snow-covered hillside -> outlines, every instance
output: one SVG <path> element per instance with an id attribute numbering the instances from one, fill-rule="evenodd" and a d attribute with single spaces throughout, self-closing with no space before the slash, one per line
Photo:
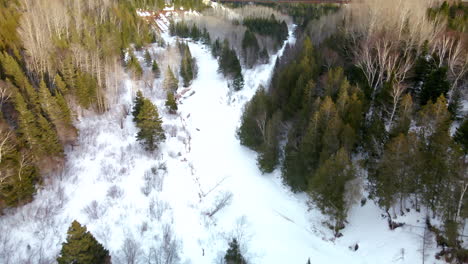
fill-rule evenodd
<path id="1" fill-rule="evenodd" d="M 103 115 L 84 117 L 76 123 L 80 133 L 78 145 L 67 149 L 68 161 L 65 170 L 44 185 L 32 202 L 0 218 L 0 263 L 17 263 L 30 258 L 32 263 L 49 263 L 58 254 L 70 223 L 75 219 L 85 225 L 103 245 L 111 251 L 113 263 L 126 263 L 123 247 L 125 239 L 132 241 L 140 263 L 148 263 L 160 248 L 164 234 L 173 234 L 172 247 L 180 249 L 181 263 L 214 263 L 225 252 L 229 238 L 236 237 L 242 242 L 244 253 L 252 263 L 306 263 L 309 257 L 312 263 L 420 263 L 422 259 L 423 223 L 417 221 L 422 215 L 409 215 L 404 221 L 410 225 L 389 232 L 385 218 L 381 218 L 381 211 L 369 200 L 364 208 L 357 205 L 351 210 L 348 225 L 343 232 L 344 237 L 332 241 L 332 234 L 322 223 L 326 218 L 315 209 L 309 210 L 307 195 L 291 193 L 282 183 L 279 171 L 262 175 L 256 164 L 256 154 L 239 144 L 236 133 L 243 106 L 254 94 L 259 85 L 268 83 L 276 59 L 283 51 L 272 57 L 269 64 L 244 71 L 246 86 L 241 92 L 234 92 L 229 89 L 226 81 L 217 71 L 218 65 L 208 49 L 199 43 L 189 43 L 192 54 L 197 60 L 199 71 L 197 78 L 180 100 L 178 115 L 171 115 L 165 111 L 161 80 L 155 80 L 152 89 L 128 78 L 121 92 L 120 101 Z M 128 111 L 131 107 L 133 98 L 138 88 L 155 103 L 161 111 L 167 138 L 157 153 L 146 153 L 135 139 L 137 130 Z M 216 204 L 223 198 L 228 201 L 226 206 L 210 217 Z M 433 248 L 425 263 L 435 263 Z M 153 47 L 155 53 L 164 53 L 163 48 Z M 167 42 L 174 44 L 176 40 L 165 35 Z M 357 251 L 350 250 L 357 242 L 360 246 Z M 291 31 L 288 42 L 295 42 Z"/>

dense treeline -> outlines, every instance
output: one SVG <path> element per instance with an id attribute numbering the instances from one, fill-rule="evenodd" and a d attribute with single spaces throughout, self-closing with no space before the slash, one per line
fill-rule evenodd
<path id="1" fill-rule="evenodd" d="M 237 54 L 235 50 L 231 48 L 228 40 L 226 39 L 222 42 L 218 39 L 212 42 L 209 34 L 205 27 L 202 31 L 194 24 L 190 27 L 186 22 L 182 21 L 183 22 L 171 22 L 169 29 L 171 36 L 178 36 L 184 38 L 191 38 L 196 41 L 201 41 L 211 47 L 212 55 L 218 59 L 219 67 L 219 71 L 227 78 L 231 81 L 231 86 L 237 91 L 242 89 L 244 85 L 244 78 L 243 78 L 241 65 Z M 192 60 L 188 59 L 191 55 L 187 45 L 187 49 L 182 48 L 181 52 L 183 56 L 182 61 L 181 75 L 184 79 L 184 86 L 188 85 L 185 80 L 186 78 L 191 81 L 193 77 L 189 70 L 193 68 L 194 72 L 196 73 L 196 66 Z M 247 50 L 250 46 L 246 46 Z M 182 74 L 183 70 L 185 74 Z"/>
<path id="2" fill-rule="evenodd" d="M 295 191 L 306 191 L 322 211 L 331 217 L 330 227 L 337 232 L 345 225 L 348 208 L 361 199 L 360 189 L 364 186 L 370 198 L 376 201 L 387 213 L 390 227 L 396 228 L 392 218 L 409 210 L 428 211 L 428 216 L 440 218 L 444 224 L 439 227 L 429 226 L 437 235 L 439 245 L 449 246 L 440 253 L 448 259 L 456 258 L 460 262 L 466 261 L 466 250 L 462 248 L 460 234 L 468 214 L 466 191 L 468 186 L 466 156 L 466 119 L 459 110 L 460 97 L 456 95 L 467 83 L 465 55 L 453 58 L 457 53 L 466 54 L 466 47 L 462 45 L 464 35 L 446 35 L 440 40 L 427 32 L 431 29 L 443 35 L 439 25 L 434 25 L 426 18 L 425 32 L 401 31 L 399 38 L 393 41 L 401 41 L 402 45 L 392 45 L 392 39 L 399 35 L 387 35 L 393 29 L 387 20 L 382 26 L 386 31 L 380 33 L 377 26 L 372 31 L 350 18 L 342 31 L 338 31 L 315 48 L 308 37 L 303 38 L 293 47 L 285 51 L 283 58 L 277 63 L 270 87 L 266 90 L 261 88 L 246 107 L 238 133 L 241 143 L 257 151 L 259 168 L 265 172 L 270 172 L 281 165 L 284 181 Z M 287 132 L 287 141 L 284 151 L 284 159 L 280 159 L 282 151 L 279 145 Z M 458 122 L 460 126 L 453 136 L 450 131 Z M 365 179 L 358 171 L 367 170 Z M 450 55 L 439 50 L 445 48 L 450 50 Z M 417 34 L 422 39 L 413 39 Z"/>
<path id="3" fill-rule="evenodd" d="M 77 132 L 72 123 L 75 109 L 86 109 L 105 112 L 109 101 L 116 95 L 120 80 L 114 73 L 118 70 L 123 52 L 133 42 L 137 49 L 155 38 L 149 26 L 136 15 L 136 8 L 161 5 L 156 1 L 38 1 L 24 0 L 14 1 L 0 0 L 0 7 L 0 105 L 0 208 L 17 205 L 31 200 L 34 193 L 36 184 L 41 182 L 41 175 L 51 172 L 62 165 L 64 158 L 63 145 L 73 142 L 77 136 Z M 137 74 L 142 73 L 136 69 Z"/>
<path id="4" fill-rule="evenodd" d="M 456 30 L 462 32 L 467 32 L 468 28 L 467 29 L 468 17 L 468 6 L 461 1 L 457 3 L 450 5 L 445 1 L 438 7 L 430 8 L 428 11 L 428 16 L 434 19 L 439 16 L 442 15 L 445 20 L 446 18 L 448 28 L 452 30 Z"/>
<path id="5" fill-rule="evenodd" d="M 262 35 L 264 35 L 272 37 L 274 44 L 277 48 L 281 47 L 281 46 L 288 36 L 288 28 L 286 22 L 284 21 L 281 22 L 276 19 L 274 15 L 268 18 L 256 17 L 250 17 L 243 19 L 243 25 L 247 27 L 249 31 Z"/>
<path id="6" fill-rule="evenodd" d="M 177 45 L 182 56 L 180 69 L 180 75 L 182 78 L 184 87 L 186 87 L 190 86 L 191 82 L 196 78 L 198 70 L 195 58 L 193 57 L 192 56 L 189 47 L 187 43 L 179 42 L 178 41 Z"/>

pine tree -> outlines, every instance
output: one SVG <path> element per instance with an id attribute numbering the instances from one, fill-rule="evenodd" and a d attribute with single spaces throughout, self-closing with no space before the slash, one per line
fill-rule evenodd
<path id="1" fill-rule="evenodd" d="M 69 91 L 68 90 L 66 83 L 63 80 L 61 76 L 57 73 L 54 78 L 54 82 L 56 87 L 60 93 L 65 94 Z"/>
<path id="2" fill-rule="evenodd" d="M 279 160 L 279 133 L 281 128 L 280 125 L 282 117 L 280 110 L 277 110 L 267 122 L 265 132 L 265 138 L 260 150 L 257 161 L 260 169 L 263 173 L 271 173 L 275 168 L 278 164 Z"/>
<path id="3" fill-rule="evenodd" d="M 210 35 L 206 28 L 203 29 L 202 38 L 203 44 L 207 45 L 211 45 L 211 40 Z"/>
<path id="4" fill-rule="evenodd" d="M 130 58 L 127 64 L 128 69 L 133 73 L 136 79 L 140 79 L 141 78 L 143 74 L 143 70 L 138 60 L 133 53 L 130 53 Z"/>
<path id="5" fill-rule="evenodd" d="M 168 65 L 168 69 L 166 71 L 164 82 L 164 88 L 169 91 L 174 92 L 178 89 L 179 82 L 178 80 L 175 76 L 170 67 Z"/>
<path id="6" fill-rule="evenodd" d="M 41 154 L 38 154 L 37 157 L 42 157 L 43 154 L 55 156 L 56 155 L 61 155 L 63 152 L 63 147 L 60 143 L 55 129 L 47 120 L 42 114 L 38 114 L 37 119 L 37 126 L 38 132 L 37 136 L 40 143 L 39 150 Z"/>
<path id="7" fill-rule="evenodd" d="M 145 62 L 147 67 L 150 67 L 152 64 L 152 60 L 151 55 L 148 49 L 146 51 L 145 49 L 144 58 Z"/>
<path id="8" fill-rule="evenodd" d="M 267 121 L 270 101 L 268 96 L 262 86 L 257 91 L 252 100 L 247 103 L 243 114 L 241 120 L 241 125 L 237 133 L 241 144 L 250 148 L 257 151 L 259 150 L 264 142 L 265 134 L 264 136 Z"/>
<path id="9" fill-rule="evenodd" d="M 37 136 L 36 119 L 34 115 L 27 107 L 26 103 L 23 98 L 23 96 L 19 93 L 17 93 L 14 98 L 15 102 L 15 110 L 19 113 L 18 120 L 18 132 L 21 139 L 28 147 L 32 148 L 36 148 L 39 144 Z"/>
<path id="10" fill-rule="evenodd" d="M 144 142 L 146 150 L 152 151 L 156 149 L 158 143 L 165 139 L 164 131 L 162 128 L 162 121 L 159 116 L 156 106 L 148 99 L 144 98 L 139 112 L 136 120 L 137 126 L 140 130 L 137 135 L 137 140 Z"/>
<path id="11" fill-rule="evenodd" d="M 152 67 L 152 71 L 155 77 L 155 78 L 159 78 L 161 73 L 160 72 L 159 66 L 158 65 L 156 61 L 157 60 L 153 60 Z"/>
<path id="12" fill-rule="evenodd" d="M 242 42 L 242 49 L 244 57 L 247 67 L 251 68 L 258 61 L 260 49 L 256 36 L 250 30 L 246 30 Z"/>
<path id="13" fill-rule="evenodd" d="M 454 140 L 458 143 L 463 147 L 465 153 L 468 153 L 468 118 L 463 121 L 463 122 L 459 127 L 456 132 L 454 136 Z"/>
<path id="14" fill-rule="evenodd" d="M 167 94 L 167 98 L 165 104 L 165 106 L 169 108 L 170 113 L 174 114 L 176 113 L 178 109 L 177 102 L 176 102 L 174 94 L 172 92 L 168 91 Z"/>
<path id="15" fill-rule="evenodd" d="M 87 108 L 91 107 L 96 101 L 97 90 L 98 88 L 97 80 L 90 74 L 82 71 L 78 71 L 76 79 L 76 94 L 78 98 L 78 102 L 82 107 Z"/>
<path id="16" fill-rule="evenodd" d="M 39 110 L 39 106 L 38 99 L 36 92 L 34 88 L 30 83 L 28 79 L 15 59 L 5 52 L 2 53 L 4 54 L 0 53 L 0 63 L 7 77 L 11 77 L 11 79 L 17 88 L 18 87 L 25 96 L 26 102 L 28 103 L 37 111 Z"/>
<path id="17" fill-rule="evenodd" d="M 237 240 L 234 237 L 230 243 L 229 242 L 229 247 L 225 255 L 224 259 L 226 264 L 246 264 L 246 262 L 240 251 L 239 245 Z"/>
<path id="18" fill-rule="evenodd" d="M 376 175 L 377 179 L 376 186 L 377 196 L 379 200 L 379 204 L 388 211 L 397 201 L 400 202 L 400 210 L 403 210 L 403 202 L 405 198 L 409 196 L 414 186 L 413 184 L 419 182 L 416 178 L 419 176 L 417 171 L 421 156 L 419 152 L 419 145 L 417 137 L 413 134 L 406 136 L 404 134 L 400 134 L 392 139 L 385 147 L 385 151 L 382 159 L 379 163 Z"/>
<path id="19" fill-rule="evenodd" d="M 242 74 L 240 73 L 238 74 L 237 74 L 233 81 L 233 87 L 235 91 L 237 91 L 241 90 L 244 86 L 244 79 Z"/>
<path id="20" fill-rule="evenodd" d="M 81 226 L 81 224 L 75 220 L 72 223 L 68 230 L 66 242 L 63 243 L 60 255 L 57 259 L 58 264 L 111 264 L 109 251 L 104 248 L 87 229 L 86 226 Z"/>
<path id="21" fill-rule="evenodd" d="M 434 213 L 439 206 L 443 193 L 449 191 L 444 187 L 449 186 L 451 179 L 457 174 L 453 171 L 457 166 L 459 153 L 450 135 L 450 114 L 447 109 L 447 103 L 442 94 L 435 103 L 430 102 L 419 111 L 420 137 L 423 143 L 424 157 L 424 162 L 423 166 L 424 170 L 421 171 L 421 181 L 423 185 L 422 194 L 423 201 Z"/>
<path id="22" fill-rule="evenodd" d="M 343 147 L 337 153 L 321 164 L 321 165 L 314 174 L 309 182 L 309 193 L 317 203 L 318 207 L 325 213 L 333 217 L 335 222 L 333 225 L 335 231 L 337 231 L 343 227 L 344 221 L 346 218 L 348 208 L 345 200 L 346 184 L 355 177 L 355 171 L 350 159 L 349 155 Z"/>
<path id="23" fill-rule="evenodd" d="M 450 85 L 447 79 L 447 70 L 444 66 L 429 73 L 422 87 L 421 94 L 421 104 L 423 105 L 430 101 L 434 101 L 441 95 L 445 96 L 449 89 Z"/>
<path id="24" fill-rule="evenodd" d="M 140 112 L 143 102 L 144 98 L 142 93 L 140 89 L 138 92 L 137 90 L 136 96 L 134 100 L 134 104 L 133 109 L 132 111 L 133 119 L 136 123 L 137 119 L 137 117 Z"/>
<path id="25" fill-rule="evenodd" d="M 216 58 L 217 58 L 221 55 L 222 49 L 221 43 L 218 37 L 214 42 L 211 49 L 212 55 Z"/>
<path id="26" fill-rule="evenodd" d="M 406 94 L 403 98 L 401 102 L 397 117 L 393 127 L 390 133 L 394 136 L 400 133 L 406 134 L 409 130 L 411 124 L 413 113 L 413 103 L 412 98 L 410 94 Z"/>
<path id="27" fill-rule="evenodd" d="M 196 73 L 195 61 L 191 54 L 190 50 L 187 44 L 180 44 L 179 46 L 181 47 L 182 53 L 182 58 L 181 62 L 180 75 L 182 76 L 183 80 L 184 87 L 188 87 L 192 81 L 195 77 Z"/>

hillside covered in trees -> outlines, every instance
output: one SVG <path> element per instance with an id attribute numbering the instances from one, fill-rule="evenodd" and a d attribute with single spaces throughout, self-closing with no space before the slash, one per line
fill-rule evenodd
<path id="1" fill-rule="evenodd" d="M 361 187 L 369 199 L 375 200 L 386 213 L 390 229 L 399 226 L 391 219 L 413 210 L 426 213 L 428 228 L 436 234 L 438 244 L 445 247 L 439 254 L 447 260 L 461 263 L 467 261 L 467 252 L 462 243 L 467 215 L 466 194 L 468 183 L 467 151 L 465 126 L 467 122 L 466 109 L 468 56 L 467 37 L 465 31 L 468 13 L 461 1 L 430 6 L 422 1 L 412 1 L 399 6 L 383 1 L 365 1 L 326 18 L 321 23 L 332 23 L 335 19 L 344 24 L 324 39 L 316 35 L 317 22 L 311 22 L 301 34 L 297 45 L 290 48 L 277 64 L 270 87 L 259 90 L 246 106 L 238 133 L 241 143 L 258 152 L 258 165 L 263 172 L 271 172 L 276 168 L 281 168 L 283 179 L 294 191 L 306 191 L 321 210 L 330 216 L 330 225 L 339 237 L 346 223 L 347 213 L 353 204 L 360 202 Z M 429 223 L 440 220 L 442 224 L 435 227 Z M 284 139 L 286 143 L 284 150 L 280 144 Z"/>

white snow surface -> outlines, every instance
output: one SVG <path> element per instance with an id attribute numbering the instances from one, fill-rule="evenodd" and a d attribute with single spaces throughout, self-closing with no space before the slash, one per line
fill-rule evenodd
<path id="1" fill-rule="evenodd" d="M 282 183 L 279 171 L 262 175 L 256 164 L 256 153 L 240 145 L 236 135 L 243 106 L 254 94 L 260 84 L 267 86 L 277 57 L 283 50 L 271 58 L 270 63 L 244 71 L 246 88 L 237 93 L 229 89 L 226 80 L 217 72 L 218 64 L 203 44 L 189 42 L 191 53 L 197 60 L 199 72 L 190 89 L 180 101 L 178 115 L 172 115 L 165 111 L 160 79 L 155 81 L 153 91 L 141 83 L 127 79 L 119 102 L 103 115 L 82 117 L 76 124 L 80 132 L 78 146 L 66 149 L 67 161 L 65 170 L 47 181 L 31 203 L 10 212 L 0 218 L 0 263 L 20 263 L 31 255 L 34 263 L 49 263 L 58 255 L 71 221 L 75 219 L 84 224 L 111 253 L 113 263 L 123 263 L 122 243 L 126 237 L 133 237 L 141 246 L 139 263 L 147 263 L 145 257 L 151 247 L 159 244 L 163 224 L 171 225 L 181 246 L 181 263 L 213 263 L 226 252 L 228 240 L 234 236 L 240 238 L 244 254 L 251 263 L 306 263 L 309 257 L 312 263 L 382 264 L 387 263 L 420 263 L 423 227 L 422 215 L 413 212 L 400 220 L 412 225 L 390 231 L 380 209 L 370 201 L 363 207 L 356 205 L 350 212 L 348 225 L 343 231 L 344 237 L 334 240 L 331 232 L 321 223 L 327 219 L 316 209 L 310 208 L 306 194 L 294 194 Z M 168 139 L 161 144 L 158 154 L 145 152 L 135 138 L 137 131 L 130 114 L 121 119 L 122 108 L 130 109 L 135 92 L 139 89 L 159 107 Z M 156 186 L 147 196 L 141 191 L 145 184 L 144 174 L 153 167 L 164 163 L 167 167 L 161 191 Z M 214 206 L 214 201 L 223 194 L 232 192 L 232 202 L 212 217 L 206 215 Z M 149 210 L 152 199 L 161 208 L 165 202 L 167 208 L 158 220 Z M 94 201 L 98 202 L 95 218 L 83 210 Z M 107 195 L 113 185 L 122 191 L 121 197 Z M 425 263 L 436 263 L 433 248 Z M 356 243 L 360 244 L 357 251 L 349 250 Z M 165 34 L 165 39 L 172 44 L 175 40 Z M 292 32 L 288 41 L 294 42 Z M 158 52 L 163 52 L 162 48 L 153 48 Z"/>

